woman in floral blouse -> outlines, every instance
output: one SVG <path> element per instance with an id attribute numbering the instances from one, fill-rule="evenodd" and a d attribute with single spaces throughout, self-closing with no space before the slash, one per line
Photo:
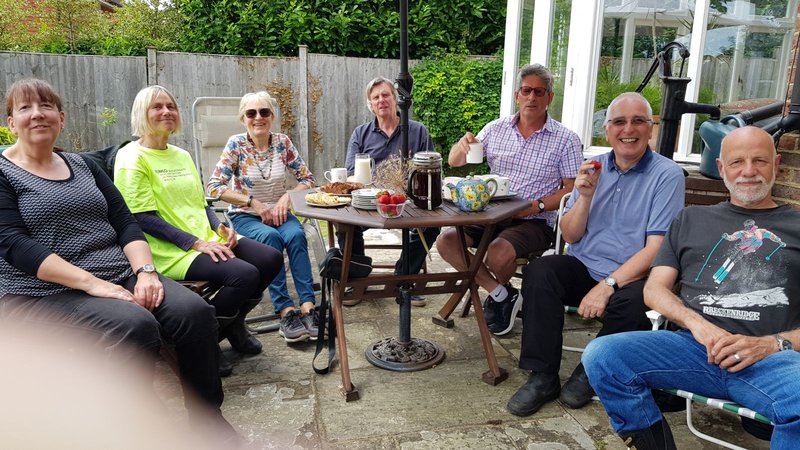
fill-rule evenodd
<path id="1" fill-rule="evenodd" d="M 240 234 L 271 246 L 281 251 L 286 249 L 299 301 L 299 310 L 288 293 L 284 268 L 268 287 L 275 311 L 281 318 L 279 332 L 288 343 L 317 338 L 317 316 L 314 308 L 315 300 L 311 267 L 304 229 L 296 217 L 289 212 L 289 197 L 285 185 L 286 170 L 290 171 L 299 183 L 292 190 L 305 190 L 314 187 L 314 179 L 305 162 L 287 135 L 270 132 L 275 116 L 273 99 L 266 91 L 244 94 L 240 102 L 239 117 L 248 132 L 230 137 L 206 187 L 208 195 L 232 204 L 229 211 L 235 228 Z"/>

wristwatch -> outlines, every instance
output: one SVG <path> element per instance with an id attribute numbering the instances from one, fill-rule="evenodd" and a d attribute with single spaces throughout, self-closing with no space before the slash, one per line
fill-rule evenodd
<path id="1" fill-rule="evenodd" d="M 794 350 L 792 342 L 781 335 L 780 334 L 776 334 L 775 336 L 779 346 L 779 351 L 785 351 L 790 350 L 788 351 Z"/>
<path id="2" fill-rule="evenodd" d="M 541 199 L 537 199 L 537 205 L 539 209 L 539 213 L 541 213 L 545 211 L 546 206 L 543 200 Z"/>
<path id="3" fill-rule="evenodd" d="M 609 286 L 613 288 L 614 292 L 617 292 L 620 288 L 615 278 L 609 276 L 604 279 L 604 283 Z"/>
<path id="4" fill-rule="evenodd" d="M 156 273 L 156 271 L 155 267 L 151 264 L 145 264 L 137 270 L 135 274 L 138 276 L 141 273 Z"/>

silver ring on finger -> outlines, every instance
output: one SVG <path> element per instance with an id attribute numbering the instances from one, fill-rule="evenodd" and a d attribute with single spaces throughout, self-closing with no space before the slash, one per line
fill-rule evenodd
<path id="1" fill-rule="evenodd" d="M 737 363 L 741 362 L 741 358 L 739 354 L 734 352 L 733 357 L 736 362 Z"/>

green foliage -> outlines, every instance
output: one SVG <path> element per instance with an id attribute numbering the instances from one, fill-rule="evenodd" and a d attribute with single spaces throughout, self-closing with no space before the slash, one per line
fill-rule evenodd
<path id="1" fill-rule="evenodd" d="M 462 55 L 440 54 L 440 56 L 426 59 L 411 70 L 415 80 L 413 93 L 415 114 L 420 121 L 425 124 L 430 132 L 435 144 L 446 162 L 451 146 L 456 142 L 468 131 L 476 134 L 490 121 L 496 119 L 499 111 L 502 73 L 502 57 L 475 59 Z M 460 170 L 448 168 L 447 173 L 451 175 L 462 175 L 469 171 L 480 173 L 488 173 L 485 163 L 480 167 L 470 166 Z"/>
<path id="2" fill-rule="evenodd" d="M 10 130 L 4 126 L 0 126 L 0 145 L 10 145 L 16 143 L 16 138 Z"/>
<path id="3" fill-rule="evenodd" d="M 147 46 L 154 46 L 161 50 L 179 50 L 179 40 L 183 17 L 166 0 L 128 0 L 123 7 L 117 8 L 113 14 L 105 14 L 100 11 L 96 0 L 37 0 L 34 8 L 28 1 L 0 0 L 0 7 L 4 12 L 0 17 L 0 50 L 113 55 L 145 55 Z"/>
<path id="4" fill-rule="evenodd" d="M 101 54 L 131 56 L 138 56 L 145 55 L 148 47 L 154 47 L 162 51 L 175 51 L 180 50 L 180 36 L 183 20 L 178 10 L 171 6 L 170 1 L 160 0 L 128 0 L 122 8 L 117 8 L 113 14 L 109 15 L 109 28 L 108 33 L 100 38 L 93 46 L 94 53 Z"/>
<path id="5" fill-rule="evenodd" d="M 116 124 L 118 121 L 118 113 L 116 109 L 111 107 L 104 107 L 102 111 L 98 115 L 100 119 L 100 124 L 106 127 Z"/>
<path id="6" fill-rule="evenodd" d="M 394 58 L 399 56 L 399 11 L 395 2 L 367 0 L 339 0 L 322 2 L 314 0 L 273 0 L 268 2 L 249 0 L 230 0 L 211 2 L 204 0 L 175 0 L 175 5 L 184 18 L 182 42 L 184 51 L 248 55 L 290 56 L 296 54 L 298 45 L 307 45 L 311 52 L 348 56 Z M 465 49 L 474 54 L 491 54 L 502 47 L 505 18 L 505 3 L 492 0 L 430 0 L 423 2 L 412 2 L 409 8 L 409 56 L 420 59 L 439 47 L 451 51 Z"/>

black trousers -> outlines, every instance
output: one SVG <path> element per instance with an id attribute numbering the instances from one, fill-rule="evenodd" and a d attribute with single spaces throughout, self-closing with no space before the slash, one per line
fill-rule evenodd
<path id="1" fill-rule="evenodd" d="M 416 229 L 411 229 L 409 235 L 409 274 L 416 274 L 420 272 L 427 254 L 419 235 Z M 365 228 L 361 227 L 355 227 L 353 233 L 353 242 L 352 253 L 356 255 L 365 255 L 365 245 L 363 235 Z M 430 228 L 423 228 L 422 233 L 428 248 L 432 248 L 436 239 L 440 233 L 440 228 L 434 227 Z M 406 256 L 405 252 L 402 252 L 395 266 L 395 274 L 402 274 L 403 270 L 403 266 Z M 337 231 L 336 235 L 339 247 L 343 249 L 345 241 L 344 233 Z"/>
<path id="2" fill-rule="evenodd" d="M 217 317 L 231 317 L 236 315 L 242 306 L 250 299 L 261 297 L 265 289 L 272 281 L 283 266 L 283 254 L 272 247 L 254 240 L 245 238 L 240 240 L 234 250 L 236 257 L 225 261 L 214 262 L 208 254 L 199 254 L 190 266 L 184 279 L 191 280 L 206 280 L 210 282 L 212 289 L 219 289 L 212 301 Z"/>
<path id="3" fill-rule="evenodd" d="M 559 373 L 563 339 L 564 313 L 564 306 L 579 306 L 582 299 L 598 282 L 591 277 L 587 269 L 577 258 L 567 255 L 549 255 L 531 261 L 523 271 L 522 294 L 524 303 L 522 309 L 523 325 L 522 342 L 519 366 L 524 369 L 545 373 Z M 626 331 L 651 329 L 650 323 L 645 314 L 648 308 L 644 305 L 643 296 L 644 280 L 639 280 L 623 287 L 612 295 L 606 308 L 598 336 L 607 335 Z"/>

